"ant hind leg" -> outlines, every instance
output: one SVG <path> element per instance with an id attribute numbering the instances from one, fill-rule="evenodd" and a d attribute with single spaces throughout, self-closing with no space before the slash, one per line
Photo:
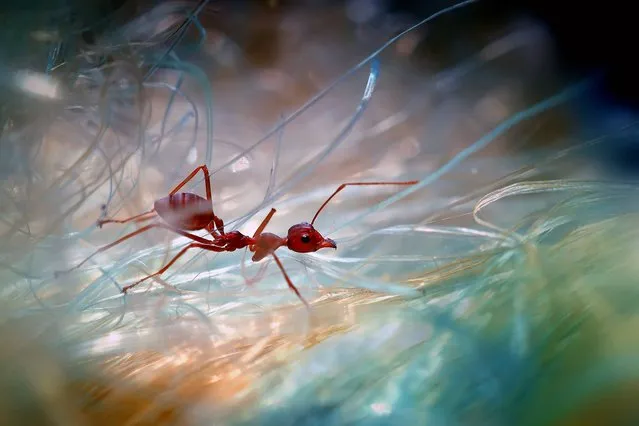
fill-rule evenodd
<path id="1" fill-rule="evenodd" d="M 162 223 L 152 223 L 136 230 L 107 245 L 101 247 L 95 251 L 81 262 L 75 266 L 65 271 L 58 271 L 53 275 L 58 276 L 61 274 L 67 273 L 80 268 L 84 264 L 95 256 L 132 238 L 143 233 L 155 228 L 165 229 L 197 242 L 202 246 L 206 246 L 208 251 L 224 251 L 224 249 L 216 245 L 214 240 L 209 240 L 167 225 Z"/>
<path id="2" fill-rule="evenodd" d="M 153 209 L 144 213 L 123 219 L 100 219 L 97 221 L 97 225 L 100 229 L 105 223 L 114 223 L 123 224 L 131 222 L 138 223 L 145 222 L 155 218 L 157 216 L 155 210 Z"/>
<path id="3" fill-rule="evenodd" d="M 165 272 L 181 257 L 189 250 L 193 248 L 198 248 L 209 251 L 220 252 L 225 250 L 221 247 L 209 244 L 195 243 L 191 243 L 186 246 L 176 255 L 164 266 L 156 272 L 152 274 L 148 275 L 137 281 L 132 284 L 126 286 L 122 289 L 122 293 L 126 294 L 130 290 L 148 279 L 162 275 Z"/>
<path id="4" fill-rule="evenodd" d="M 206 193 L 206 198 L 211 204 L 211 210 L 213 214 L 215 226 L 219 232 L 223 235 L 225 234 L 224 228 L 224 224 L 223 220 L 215 215 L 214 210 L 212 204 L 212 193 L 211 184 L 210 173 L 206 165 L 201 165 L 193 170 L 185 179 L 178 184 L 170 191 L 169 196 L 174 195 L 186 185 L 190 181 L 196 176 L 198 172 L 202 171 L 204 178 L 205 187 Z"/>
<path id="5" fill-rule="evenodd" d="M 193 170 L 187 177 L 172 189 L 169 195 L 174 195 L 191 180 L 196 176 L 199 171 L 202 171 L 204 177 L 206 192 L 206 196 L 207 200 L 212 201 L 212 193 L 210 179 L 210 174 L 206 165 L 201 165 Z"/>

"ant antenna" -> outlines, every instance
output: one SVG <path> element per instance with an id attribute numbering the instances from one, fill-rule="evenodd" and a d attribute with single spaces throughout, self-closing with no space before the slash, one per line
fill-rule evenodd
<path id="1" fill-rule="evenodd" d="M 313 225 L 319 214 L 330 201 L 341 191 L 348 186 L 371 186 L 394 185 L 413 185 L 418 183 L 420 181 L 414 181 L 392 182 L 358 182 L 344 183 L 339 186 L 333 193 L 320 207 L 311 221 L 311 225 Z"/>

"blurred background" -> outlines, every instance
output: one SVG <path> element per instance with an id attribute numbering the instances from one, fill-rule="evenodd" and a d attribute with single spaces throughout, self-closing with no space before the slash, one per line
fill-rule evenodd
<path id="1" fill-rule="evenodd" d="M 505 185 L 525 180 L 632 180 L 639 173 L 636 121 L 639 94 L 632 54 L 634 35 L 631 9 L 627 3 L 480 0 L 433 19 L 398 40 L 378 55 L 379 62 L 353 68 L 390 39 L 426 17 L 454 4 L 450 0 L 219 0 L 190 2 L 112 0 L 5 1 L 0 5 L 0 279 L 4 306 L 0 334 L 6 343 L 0 370 L 2 424 L 367 424 L 367 417 L 353 414 L 354 421 L 324 417 L 327 404 L 322 409 L 302 402 L 364 386 L 359 381 L 297 392 L 292 384 L 337 367 L 342 359 L 358 359 L 365 345 L 376 341 L 370 335 L 347 340 L 356 326 L 398 314 L 381 314 L 386 298 L 408 288 L 407 279 L 451 261 L 492 250 L 502 229 L 510 229 L 533 208 L 522 200 L 490 214 L 500 220 L 495 236 L 482 227 L 476 236 L 466 229 L 477 226 L 471 210 L 479 198 Z M 125 217 L 147 210 L 199 164 L 207 163 L 212 172 L 214 212 L 225 219 L 228 228 L 251 234 L 271 206 L 279 208 L 269 230 L 283 235 L 291 224 L 309 220 L 322 202 L 343 181 L 425 179 L 495 129 L 503 129 L 483 148 L 419 191 L 379 211 L 371 208 L 399 191 L 391 188 L 345 192 L 318 219 L 317 228 L 338 241 L 338 252 L 304 256 L 282 253 L 287 271 L 308 299 L 316 300 L 320 324 L 311 324 L 272 263 L 256 286 L 246 286 L 244 274 L 255 277 L 261 265 L 248 263 L 241 268 L 243 253 L 195 253 L 159 281 L 126 300 L 119 292 L 124 285 L 155 270 L 185 241 L 163 232 L 148 233 L 95 258 L 80 272 L 62 276 L 55 272 L 74 266 L 97 248 L 134 229 L 108 226 L 99 231 L 94 224 L 102 215 Z M 587 91 L 521 121 L 518 113 L 587 78 L 595 78 Z M 398 328 L 374 336 L 395 336 L 379 346 L 408 347 L 414 339 L 429 339 L 435 326 Z M 499 418 L 464 401 L 444 402 L 442 412 L 455 412 L 456 403 L 469 408 L 471 418 Z M 431 235 L 430 225 L 461 233 L 458 242 Z M 288 357 L 307 361 L 305 371 L 285 370 Z M 345 332 L 343 342 L 323 347 L 323 338 Z M 501 421 L 436 424 L 513 424 L 506 415 Z M 203 193 L 202 177 L 195 179 L 187 190 Z M 374 415 L 387 414 L 385 404 L 372 402 Z M 187 293 L 176 295 L 167 290 L 172 285 Z M 539 210 L 548 209 L 546 201 L 534 205 Z"/>

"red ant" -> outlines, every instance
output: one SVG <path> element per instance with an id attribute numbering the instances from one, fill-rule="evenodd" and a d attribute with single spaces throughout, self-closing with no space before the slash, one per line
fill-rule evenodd
<path id="1" fill-rule="evenodd" d="M 282 246 L 299 253 L 315 252 L 323 248 L 338 248 L 332 239 L 324 237 L 312 226 L 319 214 L 334 196 L 348 186 L 391 185 L 413 185 L 419 181 L 395 182 L 354 182 L 341 184 L 320 207 L 310 223 L 303 222 L 289 228 L 286 238 L 263 231 L 275 213 L 276 209 L 272 209 L 260 224 L 252 237 L 247 236 L 238 231 L 224 232 L 224 221 L 214 214 L 209 171 L 205 164 L 197 168 L 171 191 L 168 196 L 154 202 L 153 210 L 125 219 L 102 219 L 97 222 L 99 227 L 106 223 L 145 222 L 158 217 L 165 223 L 155 223 L 147 225 L 122 237 L 114 242 L 99 249 L 67 272 L 78 268 L 97 254 L 115 246 L 128 239 L 154 228 L 166 229 L 195 241 L 187 245 L 163 267 L 153 274 L 149 275 L 121 289 L 124 293 L 146 280 L 162 274 L 190 249 L 196 248 L 216 252 L 230 252 L 247 247 L 253 252 L 252 261 L 257 262 L 270 255 L 274 258 L 289 287 L 308 308 L 307 303 L 290 279 L 275 251 Z M 192 193 L 177 192 L 192 179 L 200 170 L 204 173 L 206 188 L 206 199 Z M 205 239 L 188 231 L 207 230 L 214 240 Z"/>

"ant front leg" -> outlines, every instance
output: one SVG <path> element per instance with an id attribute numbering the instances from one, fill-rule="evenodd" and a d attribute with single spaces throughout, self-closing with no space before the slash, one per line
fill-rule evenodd
<path id="1" fill-rule="evenodd" d="M 246 271 L 246 256 L 247 250 L 245 250 L 242 257 L 241 266 L 241 274 L 247 286 L 251 286 L 255 283 L 261 280 L 265 273 L 268 265 L 268 262 L 263 263 L 260 267 L 257 274 L 253 278 L 249 278 Z"/>
<path id="2" fill-rule="evenodd" d="M 275 253 L 271 253 L 282 273 L 289 287 L 297 296 L 304 304 L 306 308 L 310 310 L 310 306 L 306 300 L 304 299 L 299 291 L 293 283 L 285 270 L 279 258 Z"/>
<path id="3" fill-rule="evenodd" d="M 306 308 L 310 310 L 310 306 L 306 300 L 303 297 L 297 288 L 292 282 L 278 256 L 273 252 L 278 247 L 269 247 L 268 251 L 260 252 L 256 251 L 253 260 L 260 260 L 268 254 L 272 255 L 283 275 L 289 288 L 293 291 L 306 307 Z M 262 234 L 262 233 L 276 212 L 276 209 L 272 208 L 258 227 L 253 236 L 253 239 L 258 240 Z M 261 267 L 258 276 L 260 276 L 264 273 Z M 251 249 L 252 251 L 258 249 L 257 245 Z M 282 239 L 278 239 L 278 244 L 282 244 Z M 244 265 L 242 264 L 243 276 L 244 274 Z"/>

